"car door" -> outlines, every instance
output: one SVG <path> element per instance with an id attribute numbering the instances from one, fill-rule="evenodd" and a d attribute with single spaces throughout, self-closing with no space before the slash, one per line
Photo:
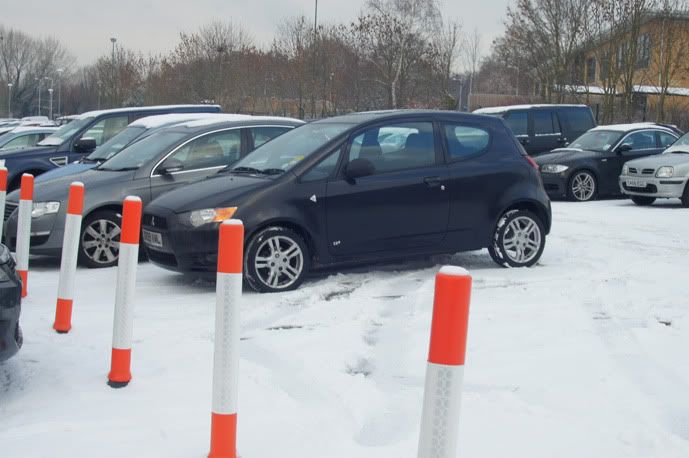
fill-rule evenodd
<path id="1" fill-rule="evenodd" d="M 401 254 L 410 250 L 439 246 L 446 234 L 449 211 L 449 196 L 446 190 L 447 168 L 443 161 L 437 133 L 432 122 L 428 121 L 392 122 L 363 129 L 350 136 L 339 174 L 327 183 L 326 221 L 329 250 L 333 256 L 347 257 L 378 252 L 393 252 Z M 372 174 L 352 180 L 345 178 L 344 167 L 354 159 L 364 159 L 372 164 Z"/>
<path id="2" fill-rule="evenodd" d="M 605 160 L 601 162 L 604 181 L 599 186 L 602 192 L 610 192 L 614 193 L 618 191 L 618 178 L 621 173 L 623 165 L 628 161 L 642 157 L 660 153 L 663 149 L 658 144 L 655 129 L 646 129 L 625 134 Z M 626 146 L 631 148 L 625 151 L 620 150 Z"/>
<path id="3" fill-rule="evenodd" d="M 509 111 L 503 118 L 506 124 L 515 136 L 524 147 L 530 155 L 532 146 L 529 131 L 529 116 L 528 111 L 525 110 Z"/>
<path id="4" fill-rule="evenodd" d="M 530 111 L 531 123 L 530 147 L 529 152 L 532 155 L 537 155 L 559 147 L 563 145 L 561 129 L 556 115 L 553 110 L 545 109 L 535 109 Z"/>
<path id="5" fill-rule="evenodd" d="M 240 128 L 232 128 L 206 133 L 192 139 L 181 145 L 160 160 L 152 170 L 150 178 L 151 198 L 153 199 L 172 189 L 207 177 L 239 159 L 242 154 L 242 134 Z M 162 173 L 163 164 L 170 159 L 178 161 L 181 166 L 181 170 L 169 173 Z"/>

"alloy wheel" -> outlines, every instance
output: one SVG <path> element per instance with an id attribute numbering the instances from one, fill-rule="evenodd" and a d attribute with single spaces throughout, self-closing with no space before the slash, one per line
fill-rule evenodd
<path id="1" fill-rule="evenodd" d="M 109 264 L 117 260 L 119 253 L 119 244 L 121 229 L 117 224 L 112 221 L 105 219 L 98 219 L 91 222 L 83 231 L 81 243 L 82 250 L 87 257 L 92 261 L 98 264 Z"/>
<path id="2" fill-rule="evenodd" d="M 578 201 L 588 201 L 594 196 L 596 189 L 596 185 L 594 177 L 589 172 L 580 172 L 575 175 L 571 183 L 571 188 L 572 194 Z"/>
<path id="3" fill-rule="evenodd" d="M 505 231 L 503 239 L 503 253 L 513 261 L 517 263 L 524 264 L 528 263 L 534 259 L 539 253 L 541 247 L 542 237 L 541 231 L 539 225 L 533 220 L 526 216 L 520 216 L 509 222 Z"/>
<path id="4" fill-rule="evenodd" d="M 254 260 L 254 266 L 260 280 L 263 283 L 267 286 L 274 289 L 286 289 L 295 283 L 300 277 L 304 268 L 304 256 L 300 247 L 295 241 L 288 237 L 279 235 L 275 235 L 263 241 L 256 253 Z"/>

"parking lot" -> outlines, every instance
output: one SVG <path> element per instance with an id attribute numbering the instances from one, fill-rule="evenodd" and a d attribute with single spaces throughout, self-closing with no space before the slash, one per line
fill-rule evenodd
<path id="1" fill-rule="evenodd" d="M 532 269 L 497 268 L 485 251 L 384 266 L 374 266 L 311 278 L 297 291 L 265 295 L 246 291 L 243 296 L 238 449 L 246 457 L 292 456 L 313 457 L 412 457 L 416 451 L 435 272 L 443 263 L 467 267 L 474 277 L 460 440 L 460 455 L 478 457 L 526 456 L 531 457 L 689 457 L 689 364 L 686 357 L 689 340 L 686 273 L 689 219 L 677 201 L 667 201 L 643 209 L 624 199 L 583 203 L 553 202 L 553 230 L 540 263 Z M 137 284 L 131 385 L 116 391 L 105 385 L 110 353 L 116 268 L 78 271 L 72 332 L 61 336 L 52 331 L 59 264 L 54 260 L 33 258 L 29 294 L 22 306 L 25 345 L 16 357 L 0 365 L 0 440 L 3 456 L 59 457 L 97 455 L 103 457 L 141 456 L 200 457 L 207 453 L 211 387 L 214 284 L 185 279 L 147 263 L 140 264 Z"/>

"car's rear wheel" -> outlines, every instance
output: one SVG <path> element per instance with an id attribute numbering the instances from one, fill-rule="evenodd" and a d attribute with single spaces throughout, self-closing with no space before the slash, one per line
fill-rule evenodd
<path id="1" fill-rule="evenodd" d="M 303 281 L 310 267 L 310 258 L 307 245 L 302 237 L 292 229 L 277 226 L 264 229 L 257 233 L 247 244 L 244 265 L 245 278 L 250 286 L 258 292 L 278 292 L 296 289 Z"/>
<path id="2" fill-rule="evenodd" d="M 637 205 L 642 206 L 646 206 L 650 205 L 654 203 L 656 199 L 655 197 L 639 196 L 631 196 L 631 200 Z"/>
<path id="3" fill-rule="evenodd" d="M 110 267 L 116 265 L 118 261 L 121 229 L 121 214 L 112 210 L 105 210 L 96 212 L 87 217 L 82 226 L 82 231 L 80 235 L 79 252 L 79 260 L 82 265 L 91 268 L 95 268 Z"/>
<path id="4" fill-rule="evenodd" d="M 538 262 L 544 250 L 546 238 L 543 223 L 535 214 L 526 210 L 514 210 L 506 213 L 501 217 L 495 230 L 489 252 L 493 260 L 498 264 L 505 267 L 529 267 Z"/>
<path id="5" fill-rule="evenodd" d="M 568 195 L 571 200 L 583 202 L 592 200 L 596 197 L 597 191 L 597 182 L 595 176 L 589 171 L 584 170 L 574 173 L 569 182 L 568 191 Z"/>

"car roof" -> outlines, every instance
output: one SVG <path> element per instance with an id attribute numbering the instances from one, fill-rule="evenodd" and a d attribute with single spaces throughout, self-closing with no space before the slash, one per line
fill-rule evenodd
<path id="1" fill-rule="evenodd" d="M 173 113 L 143 117 L 133 122 L 128 126 L 133 127 L 142 127 L 146 129 L 152 129 L 162 127 L 169 125 L 176 124 L 213 117 L 224 116 L 222 113 L 208 113 L 205 112 L 201 113 Z"/>
<path id="2" fill-rule="evenodd" d="M 450 117 L 458 119 L 472 119 L 483 118 L 489 122 L 496 122 L 495 118 L 478 114 L 445 110 L 430 110 L 408 109 L 399 109 L 397 110 L 389 110 L 373 111 L 352 113 L 314 121 L 314 123 L 340 123 L 356 125 L 374 121 L 382 121 L 387 119 L 402 118 L 407 117 L 412 118 L 417 116 L 446 117 Z"/>
<path id="3" fill-rule="evenodd" d="M 628 132 L 636 130 L 647 129 L 655 129 L 660 130 L 677 135 L 678 133 L 672 129 L 668 127 L 651 122 L 641 122 L 639 123 L 613 124 L 609 125 L 600 125 L 589 130 L 592 131 L 605 131 Z"/>
<path id="4" fill-rule="evenodd" d="M 43 133 L 54 132 L 59 128 L 52 126 L 18 126 L 10 132 L 13 133 Z"/>
<path id="5" fill-rule="evenodd" d="M 476 114 L 495 114 L 513 110 L 525 110 L 537 108 L 572 108 L 589 109 L 588 105 L 582 104 L 522 104 L 520 105 L 514 105 L 480 108 L 472 112 Z"/>
<path id="6" fill-rule="evenodd" d="M 91 117 L 97 117 L 105 114 L 126 113 L 131 113 L 151 111 L 171 110 L 189 108 L 198 108 L 198 109 L 215 107 L 214 108 L 220 109 L 220 105 L 196 104 L 182 104 L 178 105 L 165 105 L 153 106 L 131 107 L 119 108 L 103 110 L 98 110 L 86 112 L 76 116 L 76 119 L 83 119 Z"/>
<path id="7" fill-rule="evenodd" d="M 226 114 L 218 117 L 202 119 L 179 123 L 169 126 L 163 130 L 167 130 L 192 134 L 198 134 L 218 129 L 222 129 L 230 127 L 247 127 L 259 125 L 286 125 L 295 127 L 304 124 L 304 121 L 292 118 L 273 117 L 265 116 L 237 115 L 228 115 Z"/>

